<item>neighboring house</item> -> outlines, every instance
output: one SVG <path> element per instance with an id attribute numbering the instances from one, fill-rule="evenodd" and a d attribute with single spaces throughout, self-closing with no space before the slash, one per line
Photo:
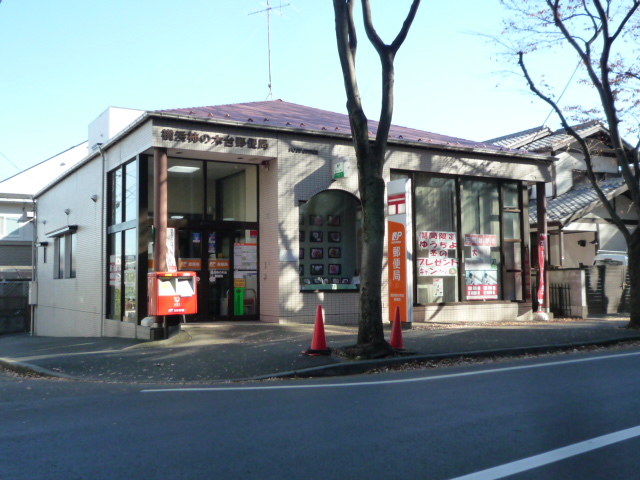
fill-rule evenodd
<path id="1" fill-rule="evenodd" d="M 151 330 L 141 322 L 148 314 L 148 294 L 154 289 L 165 294 L 170 308 L 182 301 L 179 292 L 190 292 L 178 278 L 148 283 L 148 274 L 163 264 L 164 251 L 174 252 L 177 271 L 194 271 L 198 278 L 198 314 L 187 315 L 186 321 L 254 320 L 285 323 L 314 323 L 318 305 L 323 305 L 327 324 L 357 323 L 359 308 L 360 247 L 362 215 L 349 116 L 278 100 L 171 110 L 139 112 L 122 131 L 111 126 L 118 112 L 110 110 L 90 126 L 89 156 L 36 194 L 38 295 L 35 307 L 34 334 L 64 336 L 149 336 Z M 501 149 L 471 141 L 398 126 L 391 127 L 383 176 L 389 187 L 390 242 L 407 242 L 384 249 L 383 308 L 388 319 L 399 299 L 408 299 L 415 322 L 532 319 L 527 184 L 550 182 L 551 157 Z M 372 137 L 377 130 L 377 122 L 368 123 Z M 181 316 L 168 316 L 167 322 L 179 323 Z"/>
<path id="2" fill-rule="evenodd" d="M 87 156 L 87 142 L 82 143 L 0 182 L 0 280 L 30 280 L 32 275 L 32 257 L 33 227 L 31 222 L 34 210 L 33 195 L 60 176 Z"/>
<path id="3" fill-rule="evenodd" d="M 35 208 L 33 195 L 87 156 L 87 142 L 82 143 L 0 182 L 0 334 L 30 331 L 30 311 L 28 307 L 29 280 L 35 280 L 33 267 L 34 213 Z"/>
<path id="4" fill-rule="evenodd" d="M 493 139 L 486 142 L 507 149 L 517 149 L 554 156 L 559 159 L 552 168 L 552 181 L 546 184 L 547 206 L 547 221 L 549 237 L 549 265 L 568 268 L 592 264 L 598 250 L 626 251 L 627 247 L 623 236 L 612 222 L 586 175 L 586 167 L 583 156 L 575 140 L 562 129 L 555 131 L 543 126 Z M 608 199 L 612 201 L 617 212 L 628 226 L 638 226 L 638 218 L 631 206 L 631 200 L 627 192 L 627 187 L 618 170 L 616 159 L 611 149 L 608 130 L 597 121 L 591 121 L 574 127 L 592 150 L 593 168 L 599 184 Z M 537 231 L 537 201 L 534 188 L 531 193 L 529 214 L 532 234 Z M 537 244 L 536 235 L 532 235 L 532 246 Z"/>

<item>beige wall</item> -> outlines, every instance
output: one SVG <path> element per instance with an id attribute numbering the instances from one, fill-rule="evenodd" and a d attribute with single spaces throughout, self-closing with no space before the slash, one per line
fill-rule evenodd
<path id="1" fill-rule="evenodd" d="M 314 323 L 317 305 L 324 305 L 326 323 L 335 324 L 357 323 L 359 294 L 355 292 L 300 292 L 298 269 L 299 231 L 299 204 L 327 189 L 342 189 L 357 195 L 357 173 L 353 148 L 350 139 L 296 134 L 289 132 L 268 132 L 231 126 L 219 126 L 206 122 L 189 124 L 189 128 L 202 132 L 252 136 L 269 139 L 269 149 L 259 150 L 245 148 L 216 151 L 212 146 L 199 143 L 172 144 L 161 140 L 161 130 L 165 127 L 188 129 L 185 123 L 154 119 L 156 127 L 147 122 L 106 150 L 106 167 L 104 171 L 99 155 L 44 193 L 38 200 L 38 241 L 49 241 L 46 264 L 43 257 L 44 248 L 38 248 L 39 293 L 36 314 L 36 333 L 40 335 L 92 336 L 108 335 L 135 336 L 137 329 L 132 326 L 103 320 L 106 234 L 104 224 L 106 173 L 152 147 L 181 148 L 184 158 L 237 161 L 240 155 L 254 156 L 244 160 L 263 164 L 258 168 L 259 198 L 259 264 L 261 320 L 268 322 Z M 549 174 L 544 163 L 531 160 L 519 164 L 511 157 L 502 158 L 414 149 L 392 144 L 383 175 L 388 182 L 391 169 L 416 170 L 443 173 L 537 181 L 549 180 Z M 526 305 L 505 303 L 423 307 L 416 308 L 416 321 L 468 320 L 469 315 L 496 320 L 523 318 L 530 312 Z M 77 224 L 78 258 L 77 279 L 54 279 L 53 240 L 44 235 L 67 224 Z M 332 182 L 332 159 L 341 155 L 352 159 L 352 177 Z M 383 275 L 383 300 L 386 308 L 387 271 Z M 98 194 L 98 202 L 93 202 L 90 196 Z M 64 213 L 65 208 L 71 209 L 68 218 Z"/>
<path id="2" fill-rule="evenodd" d="M 299 225 L 299 202 L 308 200 L 314 195 L 326 189 L 341 189 L 357 194 L 357 174 L 354 150 L 349 139 L 342 140 L 282 135 L 280 139 L 278 165 L 279 253 L 280 267 L 279 284 L 280 322 L 311 323 L 315 321 L 316 307 L 321 304 L 325 311 L 325 322 L 333 324 L 358 323 L 358 293 L 342 292 L 300 292 L 297 260 L 286 254 L 291 250 L 297 257 Z M 549 180 L 549 173 L 541 162 L 527 162 L 521 165 L 508 158 L 503 162 L 487 158 L 458 154 L 445 154 L 426 151 L 416 152 L 406 148 L 391 146 L 383 174 L 385 180 L 389 181 L 391 169 L 416 170 L 462 175 L 492 176 L 502 178 L 522 179 L 526 178 L 537 181 Z M 416 307 L 415 321 L 450 321 L 468 319 L 470 315 L 480 318 L 497 321 L 529 318 L 530 308 L 505 303 L 488 305 L 471 304 L 442 307 Z M 331 158 L 345 156 L 352 158 L 352 178 L 332 181 Z M 384 319 L 388 319 L 387 291 L 386 244 L 385 251 L 383 279 L 383 297 Z M 319 155 L 296 153 L 301 150 L 317 151 Z M 265 192 L 261 191 L 261 208 L 264 208 Z M 267 254 L 265 247 L 261 246 L 261 254 Z M 271 257 L 260 263 L 273 261 Z M 261 289 L 263 299 L 266 293 Z"/>

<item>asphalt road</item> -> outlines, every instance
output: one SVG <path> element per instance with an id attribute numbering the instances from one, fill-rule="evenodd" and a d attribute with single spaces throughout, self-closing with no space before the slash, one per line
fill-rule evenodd
<path id="1" fill-rule="evenodd" d="M 596 355 L 576 355 L 434 370 L 298 381 L 273 381 L 178 389 L 173 385 L 132 385 L 42 380 L 0 376 L 0 479 L 120 479 L 124 478 L 219 479 L 284 479 L 311 478 L 334 479 L 495 479 L 638 479 L 640 438 L 640 350 L 619 350 Z"/>

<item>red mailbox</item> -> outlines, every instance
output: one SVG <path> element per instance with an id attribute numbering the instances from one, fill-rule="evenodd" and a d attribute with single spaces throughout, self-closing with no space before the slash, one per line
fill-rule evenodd
<path id="1" fill-rule="evenodd" d="M 196 272 L 181 271 L 179 272 L 154 272 L 148 273 L 148 315 L 152 316 L 197 314 L 197 279 Z"/>

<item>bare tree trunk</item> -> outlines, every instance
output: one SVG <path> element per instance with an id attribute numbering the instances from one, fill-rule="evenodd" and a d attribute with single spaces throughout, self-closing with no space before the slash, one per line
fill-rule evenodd
<path id="1" fill-rule="evenodd" d="M 632 232 L 628 246 L 628 270 L 630 282 L 630 300 L 629 304 L 630 320 L 627 328 L 636 329 L 640 329 L 640 295 L 637 293 L 640 292 L 640 225 Z"/>
<path id="2" fill-rule="evenodd" d="M 355 58 L 357 47 L 357 38 L 353 14 L 355 0 L 334 0 L 337 44 L 343 75 L 353 142 L 356 153 L 360 194 L 363 211 L 363 235 L 358 344 L 365 356 L 374 357 L 385 355 L 393 351 L 384 338 L 382 315 L 382 262 L 384 251 L 385 213 L 385 184 L 382 174 L 393 110 L 394 56 L 405 39 L 417 11 L 420 0 L 413 0 L 410 10 L 397 37 L 391 45 L 385 45 L 373 27 L 369 0 L 361 0 L 366 34 L 380 56 L 382 71 L 382 107 L 375 141 L 370 141 L 368 123 L 362 105 L 356 78 Z"/>
<path id="3" fill-rule="evenodd" d="M 385 185 L 381 173 L 381 167 L 379 173 L 373 172 L 371 168 L 360 168 L 360 161 L 358 170 L 363 211 L 363 233 L 362 266 L 360 292 L 360 306 L 358 340 L 360 346 L 384 342 L 381 293 L 382 285 L 382 266 L 384 234 L 385 230 L 384 203 Z"/>
<path id="4" fill-rule="evenodd" d="M 612 1 L 602 2 L 598 0 L 562 4 L 557 0 L 545 0 L 547 10 L 521 2 L 502 0 L 524 16 L 517 21 L 510 23 L 509 30 L 525 32 L 528 38 L 534 31 L 542 41 L 541 30 L 529 26 L 528 22 L 533 22 L 539 27 L 541 23 L 547 31 L 549 26 L 553 25 L 566 43 L 580 56 L 588 80 L 598 93 L 602 111 L 607 121 L 613 152 L 632 201 L 632 209 L 640 216 L 640 172 L 639 153 L 640 141 L 634 149 L 624 144 L 621 132 L 621 115 L 633 111 L 640 103 L 637 98 L 637 87 L 629 83 L 640 78 L 635 59 L 616 58 L 612 61 L 613 44 L 626 35 L 635 39 L 640 31 L 640 24 L 636 21 L 640 6 L 640 0 L 634 0 L 628 4 L 614 7 Z M 606 196 L 598 183 L 593 170 L 592 155 L 587 143 L 574 128 L 569 125 L 566 117 L 556 100 L 538 88 L 525 66 L 524 51 L 519 51 L 518 62 L 531 91 L 551 106 L 556 113 L 567 133 L 574 138 L 584 156 L 588 177 L 599 199 L 613 222 L 627 242 L 629 263 L 628 268 L 630 279 L 630 321 L 627 328 L 640 329 L 640 226 L 633 231 L 627 226 L 613 204 Z M 577 28 L 571 28 L 572 22 L 578 18 L 585 22 Z"/>

